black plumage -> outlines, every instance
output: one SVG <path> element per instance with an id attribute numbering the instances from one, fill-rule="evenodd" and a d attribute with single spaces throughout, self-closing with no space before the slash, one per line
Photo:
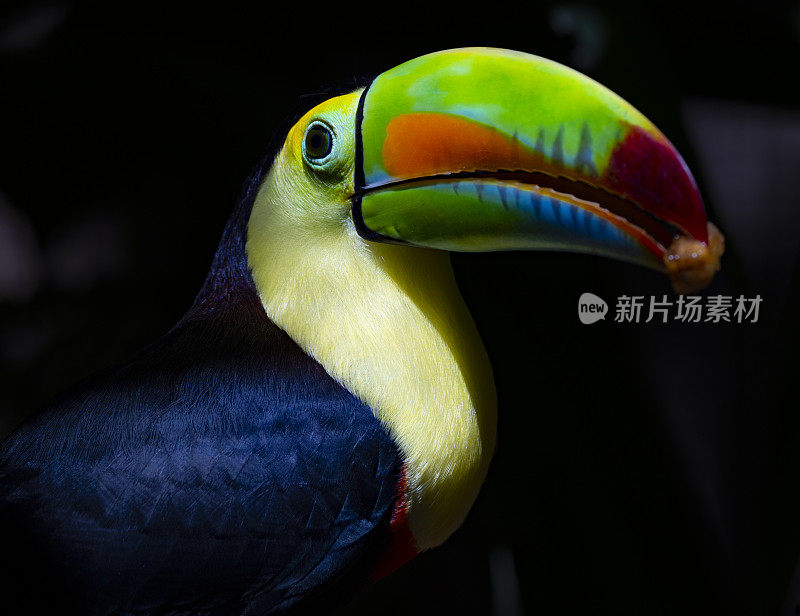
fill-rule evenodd
<path id="1" fill-rule="evenodd" d="M 28 421 L 0 446 L 0 529 L 9 559 L 20 563 L 3 594 L 31 607 L 39 604 L 82 614 L 261 614 L 279 612 L 344 579 L 351 563 L 360 561 L 366 571 L 392 510 L 401 460 L 396 447 L 369 408 L 344 389 L 265 315 L 248 270 L 244 250 L 246 226 L 255 192 L 271 157 L 267 157 L 248 183 L 242 199 L 227 226 L 208 278 L 189 313 L 163 338 L 130 360 L 71 389 L 47 410 Z"/>

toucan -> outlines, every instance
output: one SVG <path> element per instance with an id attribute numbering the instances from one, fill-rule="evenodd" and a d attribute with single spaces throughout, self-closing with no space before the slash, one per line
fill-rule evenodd
<path id="1" fill-rule="evenodd" d="M 0 524 L 5 564 L 17 563 L 3 596 L 50 597 L 63 614 L 274 614 L 314 607 L 318 614 L 444 541 L 462 524 L 483 483 L 495 447 L 497 402 L 490 361 L 454 279 L 450 251 L 557 250 L 613 257 L 666 273 L 679 294 L 704 288 L 718 269 L 725 239 L 707 218 L 695 180 L 678 152 L 658 129 L 626 101 L 586 76 L 545 58 L 503 49 L 465 48 L 427 54 L 384 72 L 363 88 L 326 100 L 303 115 L 251 176 L 226 227 L 204 284 L 188 312 L 167 334 L 129 360 L 77 385 L 23 424 L 0 445 Z"/>

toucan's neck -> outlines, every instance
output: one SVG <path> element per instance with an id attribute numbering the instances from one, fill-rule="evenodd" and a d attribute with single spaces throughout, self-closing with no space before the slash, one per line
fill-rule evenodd
<path id="1" fill-rule="evenodd" d="M 291 213 L 290 194 L 273 168 L 257 196 L 248 227 L 247 255 L 256 287 L 268 316 L 347 389 L 366 402 L 395 439 L 406 459 L 409 524 L 420 551 L 442 542 L 462 523 L 482 484 L 494 446 L 496 423 L 496 400 L 490 365 L 477 332 L 456 285 L 447 253 L 392 245 L 368 244 L 358 236 L 348 218 L 322 232 L 302 228 Z"/>

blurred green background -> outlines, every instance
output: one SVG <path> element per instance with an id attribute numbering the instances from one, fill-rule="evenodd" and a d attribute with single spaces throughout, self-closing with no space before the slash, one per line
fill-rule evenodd
<path id="1" fill-rule="evenodd" d="M 800 4 L 733 1 L 721 5 L 679 1 L 668 3 L 543 2 L 430 4 L 272 3 L 253 10 L 228 2 L 181 9 L 143 3 L 3 2 L 0 12 L 0 437 L 70 383 L 126 356 L 166 332 L 193 302 L 242 183 L 276 128 L 311 95 L 340 92 L 421 53 L 469 44 L 505 47 L 546 56 L 585 72 L 629 100 L 658 125 L 683 154 L 701 185 L 709 212 L 729 239 L 722 272 L 707 293 L 764 298 L 756 324 L 580 324 L 575 314 L 578 295 L 589 290 L 612 304 L 618 295 L 669 295 L 668 281 L 651 272 L 583 256 L 546 254 L 455 255 L 457 276 L 493 359 L 501 409 L 498 451 L 485 487 L 465 526 L 445 546 L 420 557 L 364 595 L 348 614 L 754 614 L 799 613 L 791 578 L 800 550 L 800 421 L 797 404 L 800 204 L 797 188 L 800 165 Z"/>

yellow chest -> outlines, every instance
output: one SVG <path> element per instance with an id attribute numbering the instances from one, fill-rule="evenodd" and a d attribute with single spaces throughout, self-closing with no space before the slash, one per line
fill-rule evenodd
<path id="1" fill-rule="evenodd" d="M 298 224 L 294 208 L 280 199 L 287 193 L 277 163 L 256 198 L 248 229 L 247 256 L 256 286 L 268 316 L 324 367 L 330 375 L 370 407 L 397 443 L 406 461 L 408 521 L 419 551 L 442 543 L 462 523 L 483 482 L 494 447 L 496 426 L 496 398 L 490 364 L 473 322 L 457 289 L 447 253 L 408 247 L 367 243 L 357 235 L 350 219 L 313 230 Z"/>

